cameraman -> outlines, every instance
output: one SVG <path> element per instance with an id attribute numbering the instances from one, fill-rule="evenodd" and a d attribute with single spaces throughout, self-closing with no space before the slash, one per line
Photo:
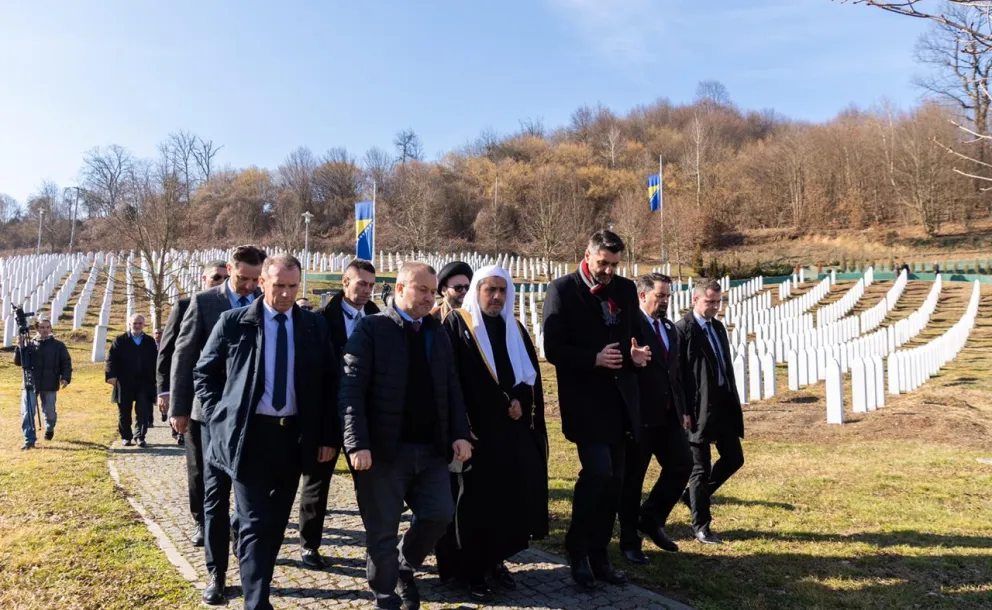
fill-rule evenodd
<path id="1" fill-rule="evenodd" d="M 25 358 L 29 363 L 33 388 L 25 387 L 22 392 L 22 401 L 21 410 L 24 439 L 22 450 L 32 449 L 36 441 L 35 414 L 38 396 L 40 396 L 45 425 L 45 440 L 52 440 L 57 419 L 56 408 L 56 395 L 59 390 L 65 388 L 71 381 L 72 368 L 70 355 L 64 343 L 52 337 L 52 326 L 47 317 L 39 316 L 35 323 L 36 336 L 26 345 L 25 349 L 28 353 Z M 17 367 L 22 365 L 21 347 L 16 347 L 14 355 L 14 363 Z"/>

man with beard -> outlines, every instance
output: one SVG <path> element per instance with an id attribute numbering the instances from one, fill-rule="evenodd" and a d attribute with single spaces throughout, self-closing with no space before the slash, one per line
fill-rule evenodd
<path id="1" fill-rule="evenodd" d="M 633 281 L 615 276 L 625 244 L 614 232 L 603 230 L 592 235 L 578 271 L 550 282 L 544 308 L 544 339 L 547 358 L 556 368 L 563 433 L 567 439 L 576 444 L 582 468 L 574 489 L 572 518 L 565 542 L 573 578 L 582 589 L 595 588 L 597 579 L 613 584 L 626 583 L 626 575 L 613 569 L 607 551 L 617 512 L 625 461 L 625 439 L 631 434 L 636 442 L 639 431 L 639 390 L 635 369 L 646 365 L 651 359 L 651 350 L 638 341 L 641 331 L 637 294 Z"/>
<path id="2" fill-rule="evenodd" d="M 376 280 L 374 267 L 371 262 L 355 258 L 346 268 L 342 280 L 342 290 L 330 300 L 324 308 L 317 312 L 328 323 L 329 339 L 336 357 L 340 356 L 348 339 L 359 322 L 366 316 L 378 313 L 379 309 L 371 300 Z M 301 549 L 301 562 L 312 569 L 323 569 L 325 564 L 319 552 L 327 506 L 330 482 L 337 461 L 336 457 L 331 460 L 317 465 L 312 473 L 303 476 L 299 514 Z"/>
<path id="3" fill-rule="evenodd" d="M 480 269 L 473 278 L 462 309 L 458 309 L 443 322 L 452 342 L 472 432 L 473 458 L 462 471 L 454 463 L 453 488 L 456 504 L 455 519 L 435 550 L 441 578 L 457 578 L 466 583 L 474 602 L 490 602 L 493 597 L 488 580 L 510 589 L 516 585 L 503 561 L 528 547 L 529 540 L 544 538 L 548 532 L 547 438 L 544 417 L 544 401 L 536 353 L 527 332 L 513 317 L 514 287 L 510 275 L 498 265 Z"/>
<path id="4" fill-rule="evenodd" d="M 472 268 L 466 263 L 459 261 L 454 261 L 444 266 L 438 275 L 438 293 L 443 301 L 432 310 L 431 315 L 443 322 L 453 310 L 461 308 L 473 276 Z"/>
<path id="5" fill-rule="evenodd" d="M 642 336 L 654 355 L 648 366 L 638 370 L 641 422 L 640 443 L 628 439 L 625 471 L 618 514 L 620 525 L 620 546 L 625 558 L 632 564 L 646 564 L 651 562 L 641 549 L 642 540 L 638 532 L 645 534 L 662 550 L 677 553 L 678 547 L 666 534 L 664 527 L 670 513 L 686 486 L 692 467 L 692 458 L 684 430 L 691 430 L 691 418 L 685 413 L 679 340 L 673 324 L 666 317 L 672 281 L 667 275 L 652 273 L 638 277 L 636 282 L 642 315 L 639 320 Z M 641 505 L 643 480 L 653 455 L 663 469 L 646 501 Z"/>
<path id="6" fill-rule="evenodd" d="M 142 448 L 147 446 L 145 438 L 149 421 L 152 416 L 152 408 L 155 398 L 155 385 L 157 349 L 152 338 L 144 334 L 145 317 L 139 314 L 133 314 L 130 319 L 128 332 L 119 335 L 112 343 L 109 349 L 105 367 L 105 378 L 107 383 L 113 386 L 112 401 L 119 406 L 119 430 L 124 446 L 132 446 L 132 439 Z M 134 431 L 131 430 L 133 408 Z"/>
<path id="7" fill-rule="evenodd" d="M 693 292 L 693 308 L 675 325 L 680 337 L 682 365 L 686 379 L 684 386 L 687 407 L 694 425 L 689 437 L 693 466 L 688 486 L 681 499 L 690 508 L 695 538 L 705 544 L 723 544 L 710 530 L 711 515 L 710 510 L 711 497 L 716 490 L 743 466 L 744 458 L 740 440 L 744 434 L 743 415 L 731 361 L 729 340 L 725 327 L 715 316 L 721 304 L 722 290 L 718 280 L 705 280 L 695 285 Z M 718 461 L 711 466 L 710 444 L 715 444 L 720 456 Z"/>

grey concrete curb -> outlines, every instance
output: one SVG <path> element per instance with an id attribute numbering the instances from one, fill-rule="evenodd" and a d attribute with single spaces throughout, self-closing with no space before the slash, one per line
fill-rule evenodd
<path id="1" fill-rule="evenodd" d="M 127 500 L 142 519 L 149 531 L 155 536 L 158 546 L 165 553 L 168 560 L 177 568 L 184 579 L 199 586 L 204 586 L 198 580 L 197 572 L 173 544 L 162 528 L 151 518 L 143 506 L 132 496 L 128 492 L 121 482 L 120 475 L 112 461 L 112 457 L 108 457 L 107 463 L 110 474 L 117 487 L 123 490 Z"/>
<path id="2" fill-rule="evenodd" d="M 657 603 L 664 606 L 670 610 L 695 610 L 691 607 L 636 585 L 629 584 L 625 587 L 637 590 L 640 595 Z M 545 562 L 563 565 L 568 565 L 566 561 L 562 558 L 544 551 L 531 547 L 528 552 L 541 557 Z"/>

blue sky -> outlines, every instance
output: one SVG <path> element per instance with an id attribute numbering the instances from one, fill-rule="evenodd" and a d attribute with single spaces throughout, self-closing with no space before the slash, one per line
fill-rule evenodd
<path id="1" fill-rule="evenodd" d="M 541 118 L 549 128 L 566 123 L 576 106 L 601 102 L 621 113 L 664 96 L 676 102 L 690 101 L 699 80 L 717 79 L 726 85 L 734 102 L 746 110 L 771 108 L 784 115 L 811 121 L 827 120 L 851 104 L 870 106 L 885 98 L 901 106 L 912 106 L 921 94 L 910 82 L 920 70 L 913 60 L 913 48 L 926 23 L 832 0 L 313 0 L 261 1 L 205 0 L 64 2 L 0 0 L 0 189 L 23 202 L 47 178 L 66 186 L 75 184 L 84 153 L 95 146 L 119 144 L 147 157 L 170 132 L 184 128 L 224 146 L 217 157 L 221 165 L 276 167 L 296 146 L 307 145 L 317 153 L 342 145 L 357 157 L 374 145 L 390 148 L 395 131 L 410 126 L 420 135 L 429 158 L 470 141 L 486 127 L 503 134 L 518 130 L 521 118 Z"/>

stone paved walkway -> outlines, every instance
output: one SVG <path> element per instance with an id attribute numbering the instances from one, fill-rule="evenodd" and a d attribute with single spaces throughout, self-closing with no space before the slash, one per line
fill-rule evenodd
<path id="1" fill-rule="evenodd" d="M 299 562 L 297 508 L 292 514 L 278 562 L 273 584 L 273 604 L 277 608 L 337 609 L 371 607 L 371 597 L 365 582 L 365 538 L 350 478 L 334 476 L 332 485 L 322 551 L 330 566 L 323 571 L 308 570 Z M 203 587 L 206 574 L 202 549 L 193 547 L 189 535 L 192 523 L 188 510 L 184 453 L 171 439 L 168 428 L 160 424 L 149 431 L 147 449 L 113 447 L 109 465 L 154 533 L 174 564 L 199 588 Z M 615 608 L 687 610 L 686 606 L 635 586 L 605 587 L 591 594 L 579 592 L 572 583 L 567 567 L 560 559 L 537 550 L 529 550 L 516 555 L 509 564 L 519 585 L 515 591 L 499 592 L 493 605 L 481 606 L 467 601 L 467 596 L 460 587 L 440 584 L 431 557 L 419 579 L 425 609 L 454 608 L 512 608 L 577 610 Z M 227 582 L 240 595 L 237 561 L 232 560 Z M 240 607 L 240 602 L 232 597 L 229 607 Z"/>

